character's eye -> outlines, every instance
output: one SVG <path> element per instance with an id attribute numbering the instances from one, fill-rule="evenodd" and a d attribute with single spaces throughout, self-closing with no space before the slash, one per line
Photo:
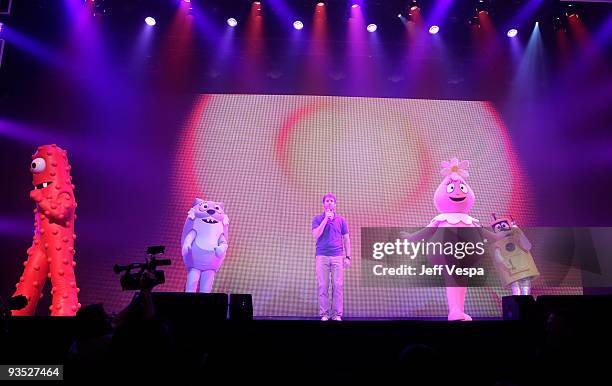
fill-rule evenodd
<path id="1" fill-rule="evenodd" d="M 495 232 L 496 231 L 500 231 L 500 224 L 496 224 L 494 227 Z"/>
<path id="2" fill-rule="evenodd" d="M 509 229 L 509 227 L 507 223 L 502 223 L 501 226 L 503 229 Z"/>
<path id="3" fill-rule="evenodd" d="M 207 203 L 206 205 L 205 203 L 203 206 L 204 209 L 207 209 L 208 207 Z"/>
<path id="4" fill-rule="evenodd" d="M 447 193 L 452 193 L 454 191 L 455 187 L 453 183 L 449 183 L 451 184 L 448 184 L 446 189 Z"/>
<path id="5" fill-rule="evenodd" d="M 461 191 L 464 193 L 467 193 L 468 190 L 466 185 L 462 184 L 459 185 Z"/>
<path id="6" fill-rule="evenodd" d="M 215 206 L 215 210 L 218 211 L 220 210 L 220 207 L 219 206 Z"/>
<path id="7" fill-rule="evenodd" d="M 36 173 L 40 173 L 44 171 L 46 167 L 46 163 L 44 159 L 42 158 L 37 158 L 32 161 L 30 168 L 31 172 Z"/>

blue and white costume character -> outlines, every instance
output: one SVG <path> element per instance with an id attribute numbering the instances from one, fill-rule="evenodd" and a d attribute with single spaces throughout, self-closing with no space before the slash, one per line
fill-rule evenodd
<path id="1" fill-rule="evenodd" d="M 224 214 L 224 204 L 220 202 L 206 201 L 196 198 L 188 214 L 181 237 L 182 255 L 185 265 L 188 270 L 185 291 L 207 293 L 212 292 L 215 273 L 219 270 L 226 255 L 228 245 L 227 241 L 228 235 L 229 218 Z"/>

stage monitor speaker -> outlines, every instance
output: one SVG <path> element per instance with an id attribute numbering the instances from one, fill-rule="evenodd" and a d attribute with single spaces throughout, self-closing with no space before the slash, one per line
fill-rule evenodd
<path id="1" fill-rule="evenodd" d="M 503 320 L 513 320 L 532 321 L 536 319 L 537 313 L 536 300 L 531 296 L 519 296 L 516 295 L 512 296 L 504 296 L 502 300 Z"/>
<path id="2" fill-rule="evenodd" d="M 230 294 L 229 299 L 229 319 L 236 321 L 247 321 L 253 319 L 253 311 L 252 298 L 251 294 Z"/>
<path id="3" fill-rule="evenodd" d="M 228 296 L 224 293 L 190 293 L 168 292 L 152 292 L 153 301 L 157 315 L 163 320 L 177 324 L 188 325 L 224 321 L 227 319 L 228 302 Z"/>
<path id="4" fill-rule="evenodd" d="M 588 320 L 605 319 L 609 317 L 612 310 L 612 296 L 608 295 L 543 295 L 538 297 L 537 304 L 540 311 L 546 317 L 553 313 L 575 318 L 584 321 Z"/>

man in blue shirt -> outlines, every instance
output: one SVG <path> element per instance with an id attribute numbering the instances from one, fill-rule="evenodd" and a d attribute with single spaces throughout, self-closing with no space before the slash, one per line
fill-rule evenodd
<path id="1" fill-rule="evenodd" d="M 341 216 L 337 215 L 335 211 L 336 203 L 336 197 L 331 193 L 327 193 L 323 198 L 324 213 L 314 217 L 312 221 L 312 233 L 316 243 L 316 272 L 318 288 L 319 315 L 322 321 L 328 321 L 330 316 L 329 303 L 329 293 L 330 273 L 332 284 L 332 301 L 331 318 L 335 321 L 341 321 L 343 309 L 343 268 L 349 268 L 351 256 L 350 249 L 350 242 L 347 221 Z M 343 255 L 343 242 L 346 255 Z"/>

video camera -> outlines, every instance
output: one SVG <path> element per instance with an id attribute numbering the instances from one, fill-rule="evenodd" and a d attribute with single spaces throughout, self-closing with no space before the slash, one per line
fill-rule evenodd
<path id="1" fill-rule="evenodd" d="M 165 246 L 149 246 L 146 251 L 148 257 L 145 257 L 145 263 L 133 263 L 123 266 L 115 265 L 113 269 L 116 274 L 126 272 L 120 279 L 121 286 L 124 291 L 136 290 L 151 289 L 157 285 L 165 283 L 165 278 L 164 271 L 156 269 L 159 266 L 167 266 L 171 265 L 171 259 L 158 259 L 157 255 L 165 253 Z M 137 270 L 137 272 L 131 272 Z"/>

